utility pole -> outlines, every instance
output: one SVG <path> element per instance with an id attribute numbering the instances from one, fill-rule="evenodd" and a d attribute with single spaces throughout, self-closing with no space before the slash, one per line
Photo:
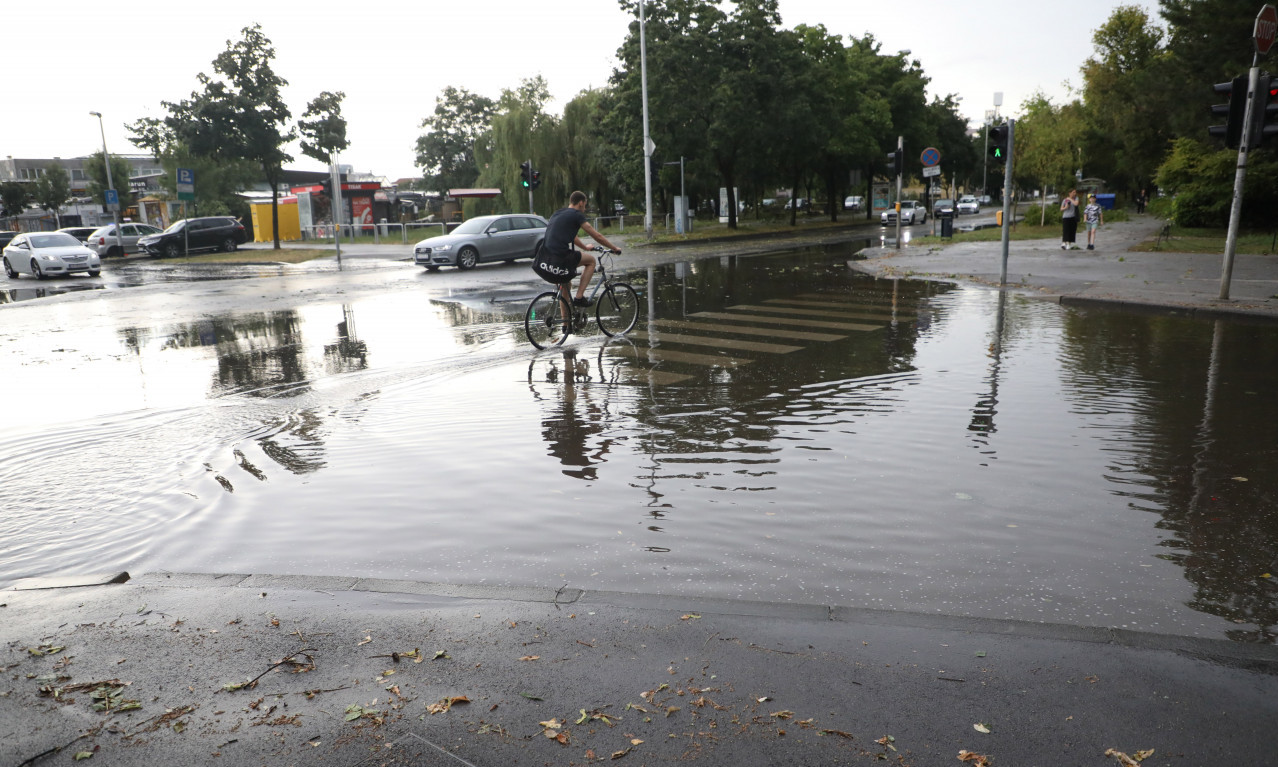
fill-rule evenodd
<path id="1" fill-rule="evenodd" d="M 1253 66 L 1249 69 L 1247 98 L 1237 159 L 1236 170 L 1227 236 L 1224 251 L 1220 283 L 1219 300 L 1229 300 L 1233 266 L 1236 250 L 1248 156 L 1252 139 L 1252 129 L 1253 111 L 1256 107 L 1257 88 L 1259 79 L 1258 54 L 1253 55 Z"/>
<path id="2" fill-rule="evenodd" d="M 105 137 L 102 114 L 96 111 L 90 111 L 89 114 L 97 117 L 99 121 L 103 147 L 103 156 L 106 173 L 107 187 L 115 191 Z M 121 222 L 118 200 L 112 211 L 117 248 L 120 256 L 126 255 L 122 242 Z"/>
<path id="3" fill-rule="evenodd" d="M 651 158 L 655 147 L 650 137 L 649 128 L 649 117 L 646 66 L 645 9 L 644 0 L 639 0 L 640 28 L 641 74 L 643 137 L 644 168 L 645 186 L 645 231 L 647 239 L 651 240 L 653 236 Z"/>
<path id="4" fill-rule="evenodd" d="M 895 158 L 896 180 L 896 206 L 897 210 L 895 234 L 896 234 L 896 249 L 900 250 L 901 244 L 901 203 L 903 167 L 903 136 L 899 135 Z"/>

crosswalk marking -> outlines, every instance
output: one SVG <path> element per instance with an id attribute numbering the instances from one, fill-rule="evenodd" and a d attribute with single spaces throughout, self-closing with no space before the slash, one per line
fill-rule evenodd
<path id="1" fill-rule="evenodd" d="M 781 306 L 767 305 L 735 305 L 727 308 L 736 311 L 748 311 L 818 317 L 829 317 L 886 321 L 890 321 L 890 315 L 855 312 L 831 311 L 811 309 L 786 308 Z"/>
<path id="2" fill-rule="evenodd" d="M 649 324 L 665 328 L 683 329 L 706 332 L 723 332 L 742 335 L 754 335 L 793 340 L 820 341 L 833 341 L 845 339 L 847 336 L 835 334 L 789 330 L 778 328 L 770 328 L 702 322 L 693 322 L 677 320 L 652 320 Z"/>
<path id="3" fill-rule="evenodd" d="M 769 305 L 781 305 L 799 307 L 810 307 L 837 308 L 851 305 L 846 302 L 838 301 L 794 299 L 770 299 L 763 302 Z M 858 307 L 863 310 L 880 313 L 886 320 L 894 316 L 913 318 L 917 315 L 913 310 L 899 309 L 894 309 L 890 306 L 859 304 Z"/>
<path id="4" fill-rule="evenodd" d="M 739 340 L 719 337 L 705 336 L 663 332 L 657 335 L 658 344 L 670 343 L 697 346 L 711 346 L 719 348 L 777 354 L 794 352 L 804 348 L 798 346 Z M 651 336 L 645 331 L 632 331 L 629 336 L 635 339 L 651 341 Z"/>
<path id="5" fill-rule="evenodd" d="M 641 353 L 650 361 L 658 362 L 665 361 L 675 362 L 712 367 L 736 367 L 751 364 L 754 360 L 723 355 L 715 355 L 688 353 L 664 348 L 649 347 Z"/>
<path id="6" fill-rule="evenodd" d="M 871 331 L 881 329 L 882 325 L 876 325 L 827 321 L 823 320 L 811 320 L 769 316 L 754 315 L 742 313 L 710 312 L 698 312 L 688 316 L 696 318 L 703 318 L 741 322 L 752 322 L 758 324 L 771 324 L 820 328 L 851 331 Z"/>

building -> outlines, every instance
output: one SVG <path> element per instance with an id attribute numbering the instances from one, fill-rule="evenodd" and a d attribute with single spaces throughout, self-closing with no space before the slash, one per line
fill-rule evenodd
<path id="1" fill-rule="evenodd" d="M 16 181 L 24 183 L 33 183 L 47 172 L 51 164 L 58 164 L 69 177 L 72 200 L 62 209 L 60 216 L 62 226 L 95 226 L 110 222 L 113 216 L 90 198 L 88 187 L 90 179 L 84 168 L 90 156 L 70 158 L 18 158 L 8 156 L 0 161 L 0 182 Z M 128 189 L 139 197 L 160 188 L 159 180 L 163 173 L 158 161 L 151 154 L 120 154 L 112 153 L 112 157 L 124 158 L 131 166 Z M 59 221 L 46 211 L 29 209 L 17 217 L 17 225 L 26 230 L 54 229 Z M 118 188 L 122 188 L 120 179 L 113 179 Z M 122 215 L 128 216 L 129 211 L 122 211 Z"/>

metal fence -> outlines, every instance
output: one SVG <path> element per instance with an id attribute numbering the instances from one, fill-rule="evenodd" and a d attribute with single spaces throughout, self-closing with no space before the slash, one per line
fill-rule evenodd
<path id="1" fill-rule="evenodd" d="M 330 224 L 321 224 L 302 228 L 303 241 L 316 241 L 333 242 L 340 232 L 341 241 L 355 243 L 359 237 L 372 237 L 375 244 L 396 239 L 405 244 L 409 243 L 409 234 L 422 232 L 424 237 L 435 232 L 431 231 L 438 227 L 438 234 L 445 234 L 449 229 L 449 224 L 420 222 L 400 223 L 385 222 L 377 224 L 353 225 L 347 224 L 337 227 Z"/>

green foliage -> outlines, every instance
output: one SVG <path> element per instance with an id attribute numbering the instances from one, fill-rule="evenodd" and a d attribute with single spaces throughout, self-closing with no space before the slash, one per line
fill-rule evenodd
<path id="1" fill-rule="evenodd" d="M 70 179 L 66 170 L 58 162 L 50 162 L 32 186 L 32 197 L 36 204 L 43 210 L 57 214 L 57 211 L 71 198 Z"/>
<path id="2" fill-rule="evenodd" d="M 1202 227 L 1221 226 L 1228 223 L 1237 153 L 1227 149 L 1208 151 L 1198 142 L 1183 137 L 1174 143 L 1172 153 L 1157 171 L 1157 182 L 1160 187 L 1174 194 L 1171 216 L 1176 225 L 1188 227 Z"/>
<path id="3" fill-rule="evenodd" d="M 31 199 L 30 190 L 27 184 L 15 181 L 0 182 L 0 207 L 5 215 L 12 216 L 20 215 Z"/>
<path id="4" fill-rule="evenodd" d="M 83 165 L 85 173 L 89 178 L 87 190 L 97 204 L 105 205 L 105 190 L 109 188 L 106 166 L 103 160 L 103 153 L 99 151 L 88 156 Z M 122 210 L 135 204 L 135 196 L 130 189 L 129 180 L 132 170 L 130 163 L 124 158 L 112 155 L 110 161 L 110 182 L 115 185 Z"/>
<path id="5" fill-rule="evenodd" d="M 423 120 L 421 127 L 428 129 L 416 141 L 416 164 L 421 167 L 431 188 L 444 191 L 450 188 L 473 187 L 480 173 L 475 160 L 477 147 L 489 133 L 496 105 L 492 99 L 450 86 L 437 99 L 433 115 Z"/>
<path id="6" fill-rule="evenodd" d="M 326 164 L 330 164 L 334 155 L 348 147 L 347 130 L 347 122 L 341 114 L 341 104 L 346 94 L 340 91 L 335 93 L 324 91 L 311 101 L 298 125 L 302 137 L 301 146 L 303 154 Z"/>
<path id="7" fill-rule="evenodd" d="M 1039 204 L 1030 205 L 1027 209 L 1025 215 L 1024 220 L 1038 226 L 1042 221 L 1044 226 L 1059 226 L 1061 223 L 1061 212 L 1058 204 L 1047 203 L 1045 211 L 1043 205 Z"/>

